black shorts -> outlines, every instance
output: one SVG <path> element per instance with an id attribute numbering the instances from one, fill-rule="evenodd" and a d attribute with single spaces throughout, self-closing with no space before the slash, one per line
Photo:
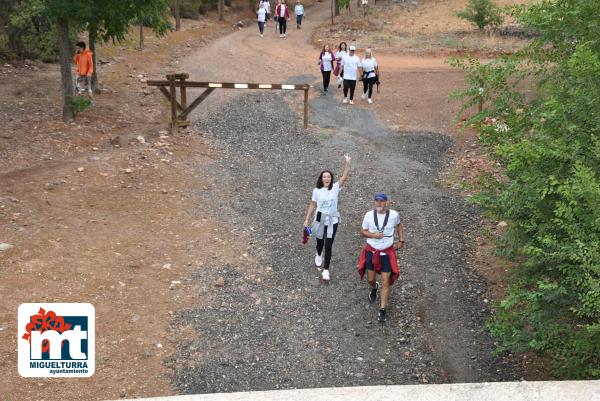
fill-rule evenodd
<path id="1" fill-rule="evenodd" d="M 384 254 L 380 254 L 381 264 L 381 272 L 384 273 L 391 273 L 392 271 L 390 260 L 388 255 Z M 366 255 L 365 268 L 372 271 L 374 270 L 373 263 L 372 264 L 373 253 L 371 252 L 366 252 Z"/>

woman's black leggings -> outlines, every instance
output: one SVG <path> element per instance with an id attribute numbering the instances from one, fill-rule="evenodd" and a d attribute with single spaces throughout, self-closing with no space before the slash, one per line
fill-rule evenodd
<path id="1" fill-rule="evenodd" d="M 331 71 L 322 71 L 323 81 L 323 87 L 325 91 L 327 90 L 330 83 Z"/>
<path id="2" fill-rule="evenodd" d="M 373 77 L 369 78 L 365 78 L 363 81 L 363 93 L 367 93 L 368 90 L 368 98 L 371 99 L 372 97 L 373 89 L 373 85 L 374 85 L 376 81 L 376 77 Z"/>
<path id="3" fill-rule="evenodd" d="M 324 226 L 324 232 L 323 239 L 317 238 L 317 247 L 316 245 L 317 253 L 321 256 L 324 247 L 325 252 L 324 257 L 324 262 L 323 269 L 329 269 L 331 259 L 332 255 L 332 247 L 335 237 L 337 230 L 338 225 L 337 223 L 333 225 L 333 231 L 331 239 L 327 237 L 327 232 L 328 226 Z"/>
<path id="4" fill-rule="evenodd" d="M 286 33 L 286 29 L 287 21 L 285 18 L 279 17 L 278 18 L 279 30 L 280 34 L 284 34 Z"/>

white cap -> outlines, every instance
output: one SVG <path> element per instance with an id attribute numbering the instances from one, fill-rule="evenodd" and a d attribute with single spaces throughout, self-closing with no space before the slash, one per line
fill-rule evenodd
<path id="1" fill-rule="evenodd" d="M 350 51 L 356 51 L 356 47 L 353 45 L 352 44 L 349 48 Z"/>

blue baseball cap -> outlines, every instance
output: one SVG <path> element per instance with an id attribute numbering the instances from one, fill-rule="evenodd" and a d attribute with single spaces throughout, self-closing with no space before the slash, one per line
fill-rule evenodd
<path id="1" fill-rule="evenodd" d="M 379 201 L 387 201 L 388 199 L 387 195 L 383 192 L 378 192 L 374 194 L 374 200 Z"/>

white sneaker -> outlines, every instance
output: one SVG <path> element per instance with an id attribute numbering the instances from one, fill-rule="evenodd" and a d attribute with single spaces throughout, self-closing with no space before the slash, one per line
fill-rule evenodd
<path id="1" fill-rule="evenodd" d="M 368 101 L 369 104 L 372 104 L 373 102 L 371 98 L 369 98 Z"/>
<path id="2" fill-rule="evenodd" d="M 322 271 L 322 278 L 324 281 L 328 281 L 330 280 L 330 276 L 329 271 L 330 270 L 326 269 Z"/>
<path id="3" fill-rule="evenodd" d="M 353 100 L 351 100 L 349 101 L 350 105 L 353 105 L 354 104 Z"/>
<path id="4" fill-rule="evenodd" d="M 322 267 L 323 257 L 317 253 L 315 257 L 315 265 L 318 267 Z"/>
<path id="5" fill-rule="evenodd" d="M 361 96 L 361 97 L 363 100 L 367 98 L 367 94 L 365 93 L 364 92 Z"/>
<path id="6" fill-rule="evenodd" d="M 261 39 L 263 36 L 263 34 L 260 34 Z"/>
<path id="7" fill-rule="evenodd" d="M 344 104 L 347 104 L 348 102 L 348 98 L 344 98 L 343 101 Z"/>
<path id="8" fill-rule="evenodd" d="M 287 37 L 287 34 L 283 34 L 283 37 Z"/>
<path id="9" fill-rule="evenodd" d="M 283 38 L 283 36 L 284 35 L 280 34 L 280 38 Z"/>

